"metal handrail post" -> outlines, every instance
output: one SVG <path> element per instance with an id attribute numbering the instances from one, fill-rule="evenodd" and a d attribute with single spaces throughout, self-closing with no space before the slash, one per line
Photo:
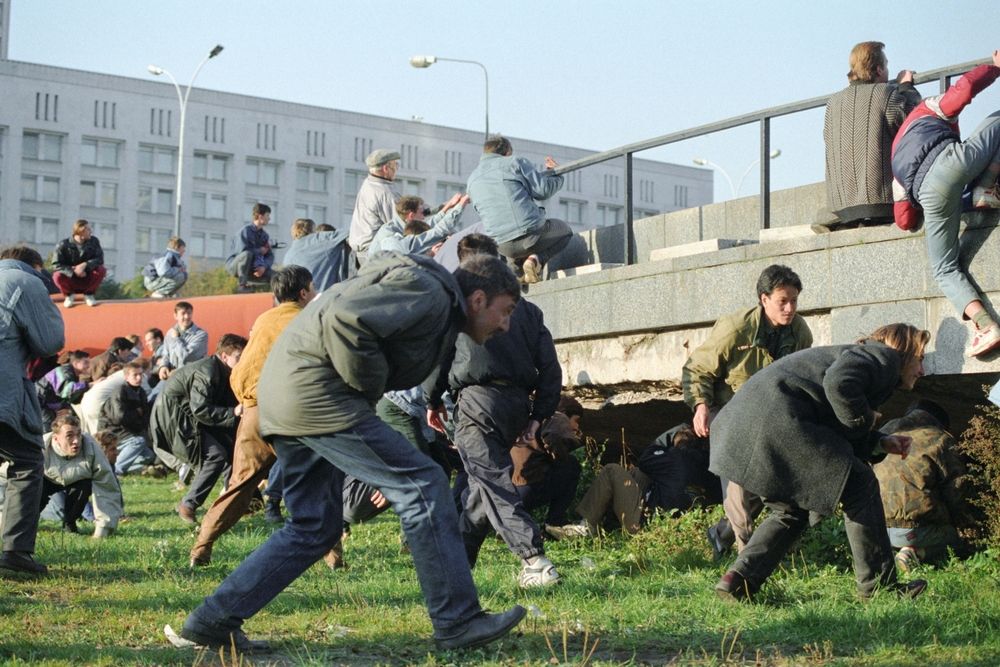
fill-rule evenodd
<path id="1" fill-rule="evenodd" d="M 627 152 L 624 157 L 625 161 L 624 189 L 625 199 L 624 209 L 625 213 L 624 228 L 625 226 L 624 251 L 624 266 L 632 265 L 634 258 L 633 223 L 633 153 Z"/>
<path id="2" fill-rule="evenodd" d="M 761 119 L 760 125 L 760 217 L 761 229 L 767 229 L 771 226 L 769 220 L 770 210 L 770 118 L 766 117 Z"/>

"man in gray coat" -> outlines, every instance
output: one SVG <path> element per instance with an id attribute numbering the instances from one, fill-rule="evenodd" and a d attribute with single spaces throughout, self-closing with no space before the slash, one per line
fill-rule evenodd
<path id="1" fill-rule="evenodd" d="M 435 368 L 445 374 L 460 331 L 480 344 L 507 327 L 520 293 L 516 279 L 501 261 L 493 257 L 471 258 L 453 275 L 426 257 L 387 252 L 366 262 L 354 279 L 337 284 L 307 306 L 282 332 L 263 365 L 258 390 L 260 433 L 273 443 L 282 471 L 285 504 L 292 518 L 241 564 L 185 621 L 180 638 L 211 647 L 235 646 L 237 650 L 264 650 L 268 643 L 250 641 L 240 627 L 333 547 L 342 534 L 342 483 L 346 473 L 380 490 L 401 519 L 439 648 L 478 647 L 506 635 L 524 616 L 523 606 L 493 616 L 482 611 L 462 542 L 448 481 L 440 467 L 376 416 L 374 405 L 387 390 L 410 389 L 432 374 Z M 164 631 L 176 646 L 181 642 L 168 626 Z"/>
<path id="2" fill-rule="evenodd" d="M 400 153 L 379 148 L 366 157 L 366 162 L 370 173 L 361 186 L 357 194 L 350 227 L 349 243 L 359 264 L 365 260 L 369 246 L 379 228 L 393 219 L 395 206 L 401 196 L 392 183 L 399 167 Z"/>
<path id="3" fill-rule="evenodd" d="M 33 559 L 37 532 L 44 475 L 41 411 L 34 387 L 27 377 L 26 368 L 31 358 L 53 356 L 65 345 L 64 326 L 61 315 L 49 296 L 41 278 L 29 265 L 17 260 L 0 260 L 0 385 L 5 389 L 0 394 L 0 459 L 8 463 L 7 472 L 8 488 L 4 502 L 0 537 L 2 541 L 0 568 L 32 574 L 45 574 L 47 567 Z"/>

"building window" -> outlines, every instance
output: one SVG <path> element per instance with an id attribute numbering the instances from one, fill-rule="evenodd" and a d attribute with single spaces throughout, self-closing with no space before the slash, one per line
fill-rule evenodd
<path id="1" fill-rule="evenodd" d="M 276 125 L 257 123 L 257 149 L 276 150 Z"/>
<path id="2" fill-rule="evenodd" d="M 674 206 L 682 208 L 688 208 L 688 187 L 686 186 L 674 185 Z"/>
<path id="3" fill-rule="evenodd" d="M 564 182 L 566 191 L 578 193 L 582 191 L 582 170 L 578 170 L 564 174 Z"/>
<path id="4" fill-rule="evenodd" d="M 200 232 L 193 232 L 191 235 L 191 242 L 188 247 L 190 254 L 195 257 L 202 257 L 216 259 L 221 259 L 225 257 L 225 248 L 226 238 L 224 234 Z"/>
<path id="5" fill-rule="evenodd" d="M 32 132 L 25 132 L 23 135 L 23 157 L 26 158 L 48 161 L 61 162 L 61 150 L 62 136 L 51 134 Z"/>
<path id="6" fill-rule="evenodd" d="M 101 244 L 102 248 L 107 249 L 116 249 L 117 243 L 117 227 L 115 224 L 97 223 L 96 232 Z"/>
<path id="7" fill-rule="evenodd" d="M 94 109 L 94 128 L 116 129 L 116 103 L 104 101 L 95 100 Z"/>
<path id="8" fill-rule="evenodd" d="M 327 207 L 314 205 L 300 204 L 296 204 L 295 211 L 296 219 L 304 218 L 311 219 L 316 225 L 327 224 Z"/>
<path id="9" fill-rule="evenodd" d="M 560 218 L 569 224 L 581 225 L 584 221 L 584 213 L 586 206 L 586 202 L 560 199 Z"/>
<path id="10" fill-rule="evenodd" d="M 655 216 L 660 214 L 657 210 L 638 209 L 634 209 L 634 219 L 636 220 Z"/>
<path id="11" fill-rule="evenodd" d="M 298 190 L 318 192 L 327 192 L 328 188 L 328 174 L 329 170 L 325 168 L 298 165 L 296 172 L 296 186 Z"/>
<path id="12" fill-rule="evenodd" d="M 621 207 L 602 204 L 597 204 L 597 225 L 603 227 L 620 224 L 623 208 Z"/>
<path id="13" fill-rule="evenodd" d="M 151 108 L 150 123 L 150 134 L 153 135 L 171 137 L 172 111 L 168 110 Z"/>
<path id="14" fill-rule="evenodd" d="M 205 125 L 204 140 L 207 142 L 224 144 L 225 118 L 221 117 L 205 116 Z"/>
<path id="15" fill-rule="evenodd" d="M 326 133 L 307 130 L 306 135 L 306 155 L 313 156 L 325 157 L 325 141 Z"/>
<path id="16" fill-rule="evenodd" d="M 246 183 L 273 186 L 278 186 L 278 171 L 279 163 L 275 162 L 255 159 L 247 159 L 245 175 Z"/>
<path id="17" fill-rule="evenodd" d="M 4 155 L 3 154 L 4 146 L 4 141 L 6 133 L 6 128 L 0 128 L 0 156 Z"/>
<path id="18" fill-rule="evenodd" d="M 373 140 L 369 139 L 355 137 L 354 158 L 354 162 L 364 162 L 366 157 L 373 151 Z"/>
<path id="19" fill-rule="evenodd" d="M 437 203 L 447 202 L 453 196 L 456 194 L 465 194 L 465 184 L 458 184 L 439 182 L 438 181 L 436 189 L 436 199 Z"/>
<path id="20" fill-rule="evenodd" d="M 159 254 L 166 249 L 167 243 L 172 236 L 172 230 L 165 228 L 136 227 L 136 251 L 138 252 Z"/>
<path id="21" fill-rule="evenodd" d="M 619 195 L 619 176 L 606 174 L 604 177 L 604 189 L 603 193 L 605 197 L 618 199 Z"/>
<path id="22" fill-rule="evenodd" d="M 422 181 L 411 179 L 396 179 L 396 183 L 403 196 L 421 196 Z"/>
<path id="23" fill-rule="evenodd" d="M 58 102 L 59 96 L 55 94 L 37 92 L 35 106 L 35 119 L 40 120 L 58 122 Z"/>
<path id="24" fill-rule="evenodd" d="M 418 151 L 419 147 L 413 145 L 401 144 L 400 157 L 400 168 L 410 170 L 419 170 L 419 165 L 418 161 L 419 155 Z"/>
<path id="25" fill-rule="evenodd" d="M 193 193 L 192 198 L 192 217 L 219 219 L 225 219 L 226 215 L 226 195 L 202 193 Z"/>
<path id="26" fill-rule="evenodd" d="M 86 165 L 113 168 L 118 168 L 120 142 L 107 141 L 94 139 L 83 139 L 81 145 L 81 164 Z"/>
<path id="27" fill-rule="evenodd" d="M 203 179 L 225 181 L 227 180 L 227 167 L 229 158 L 227 156 L 200 152 L 195 152 L 193 159 L 193 169 L 194 177 Z"/>
<path id="28" fill-rule="evenodd" d="M 24 174 L 21 178 L 21 199 L 27 201 L 31 201 L 55 203 L 59 203 L 59 197 L 60 181 L 59 177 L 40 176 Z"/>
<path id="29" fill-rule="evenodd" d="M 639 197 L 640 201 L 644 202 L 653 203 L 654 201 L 654 182 L 647 180 L 640 180 Z"/>
<path id="30" fill-rule="evenodd" d="M 156 146 L 140 145 L 138 155 L 139 171 L 145 172 L 165 174 L 175 174 L 176 159 L 177 149 Z"/>
<path id="31" fill-rule="evenodd" d="M 83 206 L 103 208 L 117 208 L 117 184 L 91 181 L 80 181 L 80 205 Z"/>
<path id="32" fill-rule="evenodd" d="M 342 211 L 342 222 L 345 226 L 349 226 L 351 221 L 356 200 L 356 196 L 363 182 L 367 176 L 366 172 L 350 171 L 345 170 L 344 183 L 344 203 Z"/>
<path id="33" fill-rule="evenodd" d="M 444 172 L 447 174 L 462 176 L 462 156 L 460 152 L 456 151 L 451 151 L 445 150 L 445 159 Z"/>
<path id="34" fill-rule="evenodd" d="M 140 186 L 138 190 L 138 202 L 137 211 L 159 214 L 174 214 L 173 190 Z"/>
<path id="35" fill-rule="evenodd" d="M 59 239 L 59 220 L 54 218 L 50 218 L 27 216 L 21 216 L 19 227 L 19 241 L 28 243 L 47 244 L 56 244 Z"/>

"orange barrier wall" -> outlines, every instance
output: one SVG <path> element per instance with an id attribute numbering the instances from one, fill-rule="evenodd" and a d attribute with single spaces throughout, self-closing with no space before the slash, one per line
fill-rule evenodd
<path id="1" fill-rule="evenodd" d="M 260 314 L 273 307 L 273 294 L 263 293 L 156 300 L 150 299 L 110 301 L 100 301 L 97 306 L 89 307 L 79 302 L 73 308 L 63 308 L 61 295 L 56 301 L 65 323 L 67 350 L 84 349 L 94 355 L 107 350 L 113 338 L 136 334 L 142 337 L 149 328 L 156 327 L 165 332 L 174 325 L 173 308 L 178 301 L 187 301 L 194 307 L 193 321 L 209 333 L 209 353 L 214 352 L 217 341 L 223 334 L 232 333 L 247 337 L 254 321 Z"/>

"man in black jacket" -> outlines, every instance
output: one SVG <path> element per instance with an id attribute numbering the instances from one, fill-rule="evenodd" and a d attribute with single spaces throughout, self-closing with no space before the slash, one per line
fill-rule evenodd
<path id="1" fill-rule="evenodd" d="M 80 219 L 74 223 L 73 236 L 62 240 L 56 246 L 53 261 L 53 279 L 62 294 L 66 296 L 64 306 L 68 308 L 74 305 L 75 293 L 82 292 L 88 306 L 96 305 L 96 291 L 106 275 L 103 250 L 97 237 L 93 236 L 89 221 Z"/>
<path id="2" fill-rule="evenodd" d="M 141 471 L 154 462 L 155 456 L 147 442 L 147 433 L 150 416 L 150 409 L 146 392 L 141 385 L 144 373 L 143 363 L 139 361 L 131 361 L 123 366 L 124 383 L 115 389 L 101 409 L 98 424 L 98 431 L 108 431 L 116 437 L 118 442 L 118 455 L 114 465 L 116 474 L 120 476 Z"/>
<path id="3" fill-rule="evenodd" d="M 459 521 L 470 564 L 474 565 L 491 524 L 513 553 L 521 558 L 523 565 L 518 581 L 521 587 L 537 587 L 559 582 L 560 576 L 545 554 L 540 529 L 527 510 L 512 480 L 513 464 L 510 449 L 517 442 L 532 442 L 540 424 L 553 416 L 560 398 L 562 375 L 551 334 L 544 324 L 542 312 L 538 307 L 522 299 L 510 318 L 510 328 L 479 346 L 466 336 L 460 336 L 456 344 L 455 358 L 448 378 L 440 377 L 428 401 L 428 423 L 443 433 L 442 417 L 446 414 L 440 398 L 449 385 L 455 400 L 455 442 L 469 478 L 469 492 Z"/>
<path id="4" fill-rule="evenodd" d="M 227 479 L 231 465 L 237 420 L 242 414 L 242 406 L 238 404 L 230 386 L 230 372 L 238 362 L 247 343 L 246 338 L 233 334 L 225 334 L 220 338 L 214 355 L 186 365 L 171 374 L 153 408 L 151 418 L 151 435 L 154 452 L 165 451 L 197 470 L 188 492 L 175 509 L 184 522 L 197 524 L 196 509 L 203 505 L 219 477 L 224 474 Z"/>

